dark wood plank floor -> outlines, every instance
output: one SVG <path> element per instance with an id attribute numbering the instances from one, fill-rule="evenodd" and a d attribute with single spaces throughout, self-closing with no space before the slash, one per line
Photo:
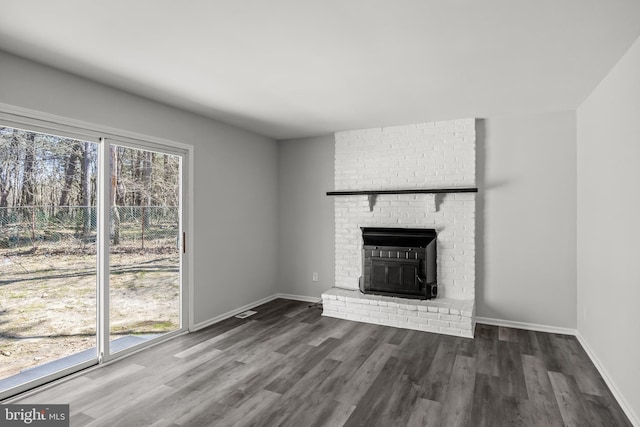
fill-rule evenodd
<path id="1" fill-rule="evenodd" d="M 321 317 L 321 307 L 297 301 L 275 300 L 254 309 L 259 313 L 246 319 L 231 318 L 198 332 L 182 336 L 112 364 L 95 369 L 24 399 L 20 403 L 70 403 L 72 425 L 83 426 L 322 426 L 627 426 L 631 425 L 575 337 L 483 325 L 477 325 L 475 340 Z"/>

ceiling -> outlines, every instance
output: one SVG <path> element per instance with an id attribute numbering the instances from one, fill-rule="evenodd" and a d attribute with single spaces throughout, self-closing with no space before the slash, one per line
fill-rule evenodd
<path id="1" fill-rule="evenodd" d="M 84 0 L 1 0 L 0 49 L 161 102 L 227 122 L 279 140 L 316 135 L 343 130 L 406 124 L 464 117 L 482 117 L 575 109 L 640 35 L 640 0 L 250 0 L 135 0 L 88 1 Z"/>

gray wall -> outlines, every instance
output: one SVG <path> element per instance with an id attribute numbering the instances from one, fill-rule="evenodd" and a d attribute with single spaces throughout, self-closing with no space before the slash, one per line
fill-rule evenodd
<path id="1" fill-rule="evenodd" d="M 489 118 L 478 122 L 477 148 L 480 195 L 477 216 L 478 267 L 476 295 L 477 315 L 482 317 L 568 328 L 576 328 L 576 256 L 575 252 L 576 232 L 576 115 L 572 111 L 512 117 Z"/>
<path id="2" fill-rule="evenodd" d="M 334 209 L 333 198 L 326 196 L 326 192 L 334 188 L 334 135 L 283 141 L 278 142 L 279 240 L 279 292 L 320 298 L 321 293 L 334 285 Z M 312 272 L 318 272 L 318 282 L 312 282 Z"/>
<path id="3" fill-rule="evenodd" d="M 578 233 L 577 237 L 578 275 L 578 330 L 635 414 L 636 422 L 640 422 L 640 336 L 638 332 L 640 313 L 638 306 L 640 299 L 640 220 L 640 77 L 640 38 L 580 107 L 577 112 L 578 138 Z"/>
<path id="4" fill-rule="evenodd" d="M 559 112 L 515 117 L 493 118 L 477 121 L 479 185 L 481 189 L 477 213 L 478 269 L 476 294 L 477 316 L 569 328 L 576 327 L 576 258 L 575 254 L 576 180 L 575 112 Z M 322 240 L 322 250 L 308 253 L 308 243 L 319 238 L 328 239 L 333 231 L 333 208 L 324 192 L 333 187 L 333 173 L 334 141 L 332 136 L 279 142 L 280 266 L 280 285 L 284 292 L 314 296 L 331 285 L 334 254 L 333 243 Z M 311 273 L 317 267 L 322 269 L 318 287 L 311 282 Z"/>
<path id="5" fill-rule="evenodd" d="M 234 127 L 141 98 L 1 52 L 0 54 L 0 102 L 79 120 L 190 144 L 195 147 L 195 225 L 197 232 L 193 233 L 194 245 L 195 323 L 201 322 L 276 293 L 277 267 L 277 168 L 277 143 L 271 139 Z M 247 258 L 251 253 L 260 254 L 249 262 Z"/>

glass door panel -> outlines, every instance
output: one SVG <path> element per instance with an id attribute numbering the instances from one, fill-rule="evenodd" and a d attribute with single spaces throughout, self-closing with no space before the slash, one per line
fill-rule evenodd
<path id="1" fill-rule="evenodd" d="M 109 352 L 113 354 L 177 330 L 181 329 L 181 178 L 181 156 L 117 145 L 109 145 L 110 167 L 110 224 L 109 278 Z"/>
<path id="2" fill-rule="evenodd" d="M 97 362 L 96 317 L 97 279 L 96 272 L 96 201 L 97 143 L 0 126 L 0 396 L 25 384 L 62 374 L 72 368 Z"/>

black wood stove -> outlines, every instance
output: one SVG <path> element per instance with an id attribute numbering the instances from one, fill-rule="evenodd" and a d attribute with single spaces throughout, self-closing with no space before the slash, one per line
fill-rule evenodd
<path id="1" fill-rule="evenodd" d="M 383 228 L 361 227 L 363 239 L 363 275 L 360 279 L 360 289 L 363 293 L 419 299 L 428 299 L 435 298 L 437 294 L 436 253 L 436 229 Z"/>

